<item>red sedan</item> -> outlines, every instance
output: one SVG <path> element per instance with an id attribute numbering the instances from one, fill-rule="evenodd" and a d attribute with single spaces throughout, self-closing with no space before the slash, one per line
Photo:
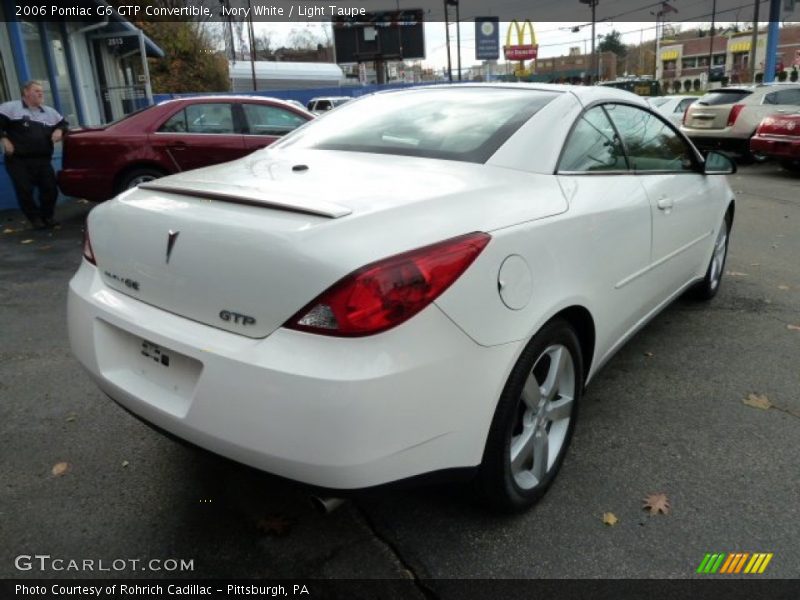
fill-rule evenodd
<path id="1" fill-rule="evenodd" d="M 167 101 L 132 114 L 102 128 L 72 131 L 65 137 L 61 169 L 58 175 L 59 188 L 65 195 L 99 201 L 108 199 L 124 190 L 165 175 L 234 160 L 270 144 L 285 134 L 314 118 L 312 114 L 287 102 L 275 99 L 243 96 L 201 96 Z"/>
<path id="2" fill-rule="evenodd" d="M 755 134 L 751 139 L 750 144 L 751 152 L 757 152 L 777 159 L 786 169 L 800 171 L 800 113 L 795 114 L 777 114 L 764 118 L 761 122 Z"/>

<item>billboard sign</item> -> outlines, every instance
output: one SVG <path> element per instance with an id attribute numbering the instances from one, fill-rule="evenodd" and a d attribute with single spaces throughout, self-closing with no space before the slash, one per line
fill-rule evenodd
<path id="1" fill-rule="evenodd" d="M 475 39 L 476 41 L 475 52 L 477 60 L 497 60 L 499 57 L 499 17 L 475 17 Z"/>
<path id="2" fill-rule="evenodd" d="M 409 10 L 375 12 L 353 17 L 335 16 L 332 21 L 336 63 L 353 63 L 376 60 L 425 59 L 423 20 L 423 12 L 420 8 Z"/>

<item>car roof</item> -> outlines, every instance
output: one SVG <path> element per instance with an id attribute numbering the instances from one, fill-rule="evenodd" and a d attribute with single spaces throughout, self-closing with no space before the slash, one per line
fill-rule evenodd
<path id="1" fill-rule="evenodd" d="M 392 90 L 379 91 L 375 94 L 411 93 L 429 89 L 450 89 L 454 90 L 468 88 L 474 88 L 497 89 L 501 88 L 512 89 L 522 89 L 560 93 L 569 93 L 576 97 L 581 103 L 585 105 L 600 101 L 622 101 L 650 108 L 644 97 L 622 89 L 606 86 L 590 86 L 559 84 L 515 82 L 470 83 L 439 84 Z"/>

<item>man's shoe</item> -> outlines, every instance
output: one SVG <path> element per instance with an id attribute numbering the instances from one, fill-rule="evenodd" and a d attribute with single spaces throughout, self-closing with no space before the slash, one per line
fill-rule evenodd
<path id="1" fill-rule="evenodd" d="M 32 229 L 37 230 L 42 230 L 48 228 L 47 223 L 43 219 L 36 217 L 32 217 L 30 221 Z"/>
<path id="2" fill-rule="evenodd" d="M 45 228 L 50 229 L 51 229 L 55 227 L 60 224 L 59 223 L 53 219 L 49 217 L 45 217 L 44 219 L 43 217 L 43 224 Z"/>

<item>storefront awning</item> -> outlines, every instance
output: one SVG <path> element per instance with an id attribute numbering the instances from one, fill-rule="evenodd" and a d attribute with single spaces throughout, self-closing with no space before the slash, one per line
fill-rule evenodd
<path id="1" fill-rule="evenodd" d="M 741 41 L 732 42 L 729 49 L 731 53 L 738 53 L 749 52 L 751 48 L 751 40 Z"/>
<path id="2" fill-rule="evenodd" d="M 675 60 L 679 57 L 679 52 L 676 50 L 668 50 L 670 51 L 666 51 L 662 52 L 661 56 L 661 60 L 664 61 L 671 60 Z"/>

